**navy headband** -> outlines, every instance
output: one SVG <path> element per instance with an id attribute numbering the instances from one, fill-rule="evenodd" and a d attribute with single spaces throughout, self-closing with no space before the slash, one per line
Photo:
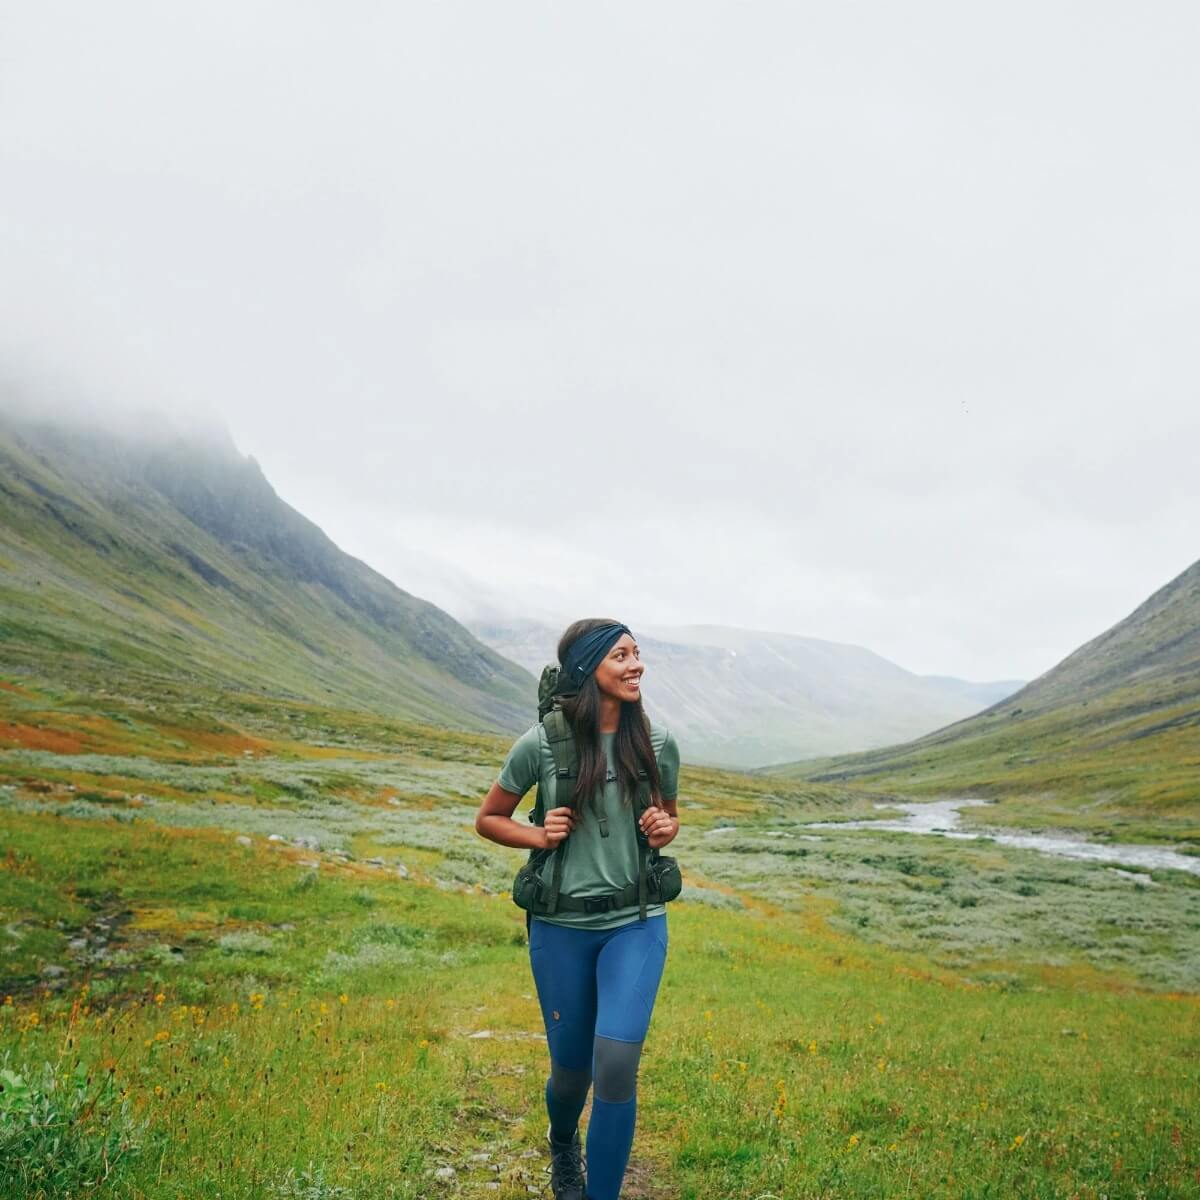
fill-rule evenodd
<path id="1" fill-rule="evenodd" d="M 633 634 L 625 624 L 607 624 L 582 635 L 569 645 L 559 673 L 557 691 L 570 694 L 577 692 L 585 680 L 595 669 L 618 639 L 625 633 Z"/>

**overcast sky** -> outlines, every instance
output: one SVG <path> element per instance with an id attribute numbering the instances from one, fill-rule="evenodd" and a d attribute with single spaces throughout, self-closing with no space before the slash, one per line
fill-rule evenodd
<path id="1" fill-rule="evenodd" d="M 864 644 L 913 670 L 981 678 L 1035 677 L 1200 557 L 1197 354 L 1200 319 L 1200 7 L 1192 3 L 562 3 L 49 3 L 0 5 L 0 368 L 20 386 L 49 379 L 90 401 L 216 411 L 286 499 L 387 576 L 457 614 L 614 615 L 633 624 L 713 622 Z"/>

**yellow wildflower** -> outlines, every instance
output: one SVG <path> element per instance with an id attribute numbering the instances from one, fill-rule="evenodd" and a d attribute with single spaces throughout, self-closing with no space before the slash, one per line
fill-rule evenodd
<path id="1" fill-rule="evenodd" d="M 164 993 L 160 992 L 155 995 L 154 1001 L 156 1005 L 162 1005 L 166 998 Z"/>
<path id="2" fill-rule="evenodd" d="M 858 1145 L 860 1140 L 857 1134 L 851 1134 L 847 1143 L 847 1149 L 852 1149 Z"/>

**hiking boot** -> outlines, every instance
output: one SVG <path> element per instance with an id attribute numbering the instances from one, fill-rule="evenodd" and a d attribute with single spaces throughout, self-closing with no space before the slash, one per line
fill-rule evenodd
<path id="1" fill-rule="evenodd" d="M 554 1140 L 548 1125 L 547 1138 L 551 1156 L 551 1187 L 554 1200 L 585 1200 L 585 1178 L 581 1154 L 580 1136 L 577 1129 L 571 1142 L 562 1144 Z"/>

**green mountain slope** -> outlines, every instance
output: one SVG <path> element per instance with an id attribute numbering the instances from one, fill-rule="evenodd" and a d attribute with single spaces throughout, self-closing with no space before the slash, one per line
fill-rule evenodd
<path id="1" fill-rule="evenodd" d="M 966 792 L 987 795 L 1023 795 L 1061 804 L 1078 814 L 1082 805 L 1133 812 L 1200 816 L 1200 565 L 1198 561 L 1154 594 L 1126 618 L 1019 691 L 981 713 L 909 743 L 843 757 L 796 763 L 771 771 L 816 780 L 852 780 L 920 794 Z"/>
<path id="2" fill-rule="evenodd" d="M 165 427 L 118 433 L 95 425 L 60 423 L 0 412 L 0 660 L 6 669 L 93 689 L 118 687 L 147 694 L 234 690 L 372 710 L 465 728 L 513 730 L 527 726 L 536 684 L 526 672 L 482 644 L 442 610 L 407 593 L 338 547 L 316 526 L 278 497 L 253 459 L 241 457 L 225 433 L 183 436 Z"/>

